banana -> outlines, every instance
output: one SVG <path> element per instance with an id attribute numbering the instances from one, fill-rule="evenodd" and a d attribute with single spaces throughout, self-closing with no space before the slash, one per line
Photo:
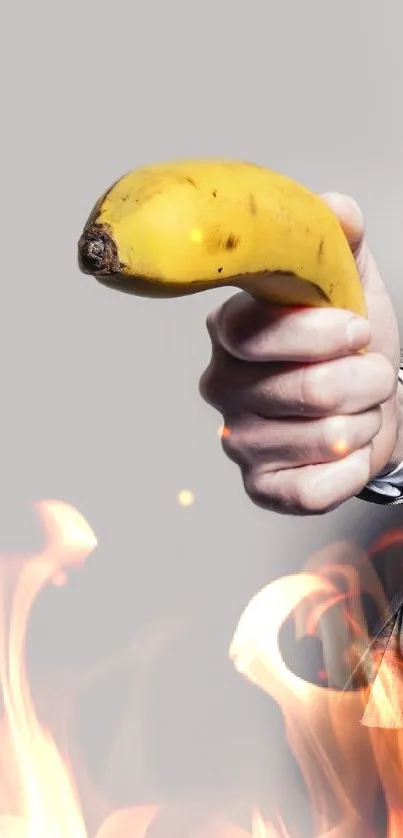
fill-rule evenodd
<path id="1" fill-rule="evenodd" d="M 177 297 L 223 286 L 235 286 L 271 303 L 286 305 L 335 306 L 366 316 L 366 304 L 354 258 L 344 233 L 335 215 L 319 196 L 281 174 L 251 163 L 208 159 L 160 163 L 140 168 L 123 176 L 98 200 L 88 219 L 78 245 L 78 260 L 81 271 L 96 277 L 102 283 L 123 291 L 149 297 Z"/>

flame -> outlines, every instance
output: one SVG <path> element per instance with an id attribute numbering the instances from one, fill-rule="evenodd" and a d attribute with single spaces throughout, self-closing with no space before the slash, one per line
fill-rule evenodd
<path id="1" fill-rule="evenodd" d="M 387 812 L 387 838 L 401 838 L 403 831 L 403 665 L 399 648 L 399 627 L 397 623 L 384 648 L 372 649 L 359 598 L 363 591 L 370 593 L 381 613 L 385 610 L 386 601 L 378 579 L 362 550 L 356 545 L 339 542 L 313 556 L 308 564 L 310 571 L 278 579 L 261 590 L 250 602 L 240 619 L 230 647 L 230 656 L 240 673 L 275 699 L 283 713 L 288 741 L 302 771 L 310 797 L 315 838 L 362 838 L 376 835 L 372 830 L 375 794 L 378 785 L 382 786 Z M 318 633 L 322 640 L 327 677 L 333 686 L 322 688 L 300 678 L 288 669 L 280 651 L 279 633 L 282 626 L 291 615 L 295 617 L 296 636 Z M 379 539 L 371 552 L 402 542 L 403 533 L 401 529 Z M 339 638 L 344 638 L 347 650 L 341 674 L 334 650 Z M 360 674 L 360 687 L 350 691 L 345 688 Z M 288 834 L 282 824 L 271 833 L 277 837 Z M 259 820 L 255 830 L 258 838 L 265 832 Z"/>
<path id="2" fill-rule="evenodd" d="M 375 782 L 373 759 L 367 735 L 360 723 L 365 702 L 365 691 L 345 694 L 342 708 L 338 703 L 339 692 L 318 687 L 297 677 L 285 665 L 270 624 L 273 619 L 281 626 L 301 599 L 319 592 L 333 594 L 332 587 L 319 578 L 306 574 L 278 580 L 254 598 L 244 613 L 234 637 L 231 649 L 231 655 L 238 670 L 275 699 L 283 711 L 288 739 L 301 768 L 310 794 L 315 822 L 315 836 L 331 835 L 335 838 L 360 835 L 359 828 L 365 824 L 358 811 L 371 811 Z M 361 771 L 357 772 L 356 759 L 357 751 L 362 755 Z M 334 818 L 335 803 L 338 811 L 338 825 Z"/>
<path id="3" fill-rule="evenodd" d="M 96 537 L 87 523 L 77 510 L 63 502 L 48 500 L 36 504 L 47 537 L 44 549 L 39 553 L 26 559 L 18 557 L 0 562 L 0 677 L 4 710 L 0 762 L 1 781 L 0 800 L 0 838 L 88 838 L 74 783 L 50 733 L 39 724 L 30 694 L 24 662 L 24 644 L 27 624 L 32 605 L 42 588 L 51 581 L 60 583 L 69 568 L 81 565 L 96 546 Z M 131 815 L 130 821 L 134 838 L 142 838 L 157 809 L 138 807 Z M 122 838 L 126 814 L 117 812 L 100 827 L 99 838 Z"/>
<path id="4" fill-rule="evenodd" d="M 97 834 L 97 838 L 129 838 L 139 838 L 146 835 L 148 828 L 155 818 L 158 812 L 158 807 L 150 806 L 139 807 L 139 806 L 116 811 L 110 814 L 103 823 Z"/>
<path id="5" fill-rule="evenodd" d="M 0 564 L 0 677 L 3 705 L 0 734 L 0 838 L 89 838 L 74 781 L 66 759 L 61 755 L 51 734 L 38 720 L 29 688 L 24 658 L 26 629 L 33 603 L 40 592 L 48 584 L 65 584 L 72 567 L 80 567 L 97 545 L 95 534 L 80 513 L 69 504 L 49 499 L 35 505 L 46 535 L 45 546 L 38 554 L 28 556 L 4 557 Z M 145 838 L 148 828 L 158 822 L 161 805 L 141 805 L 111 812 L 103 821 L 94 838 Z M 210 818 L 200 827 L 190 825 L 189 832 L 193 838 L 251 838 L 248 832 L 224 820 Z"/>
<path id="6" fill-rule="evenodd" d="M 252 838 L 288 838 L 288 834 L 283 821 L 280 815 L 277 816 L 278 827 L 277 825 L 266 823 L 259 810 L 255 809 L 252 814 Z"/>
<path id="7" fill-rule="evenodd" d="M 38 724 L 29 690 L 24 665 L 24 640 L 28 618 L 33 602 L 42 588 L 54 578 L 59 578 L 64 567 L 80 564 L 95 547 L 96 539 L 91 529 L 78 512 L 66 504 L 54 501 L 45 501 L 37 505 L 47 536 L 47 542 L 42 552 L 25 562 L 19 560 L 3 561 L 0 566 L 0 673 L 4 710 L 3 746 L 1 760 L 3 776 L 12 781 L 8 789 L 2 783 L 0 830 L 24 838 L 85 838 L 85 829 L 76 797 L 76 792 L 50 734 Z M 10 821 L 10 812 L 16 816 Z"/>
<path id="8" fill-rule="evenodd" d="M 304 571 L 272 582 L 255 595 L 240 618 L 228 653 L 239 673 L 272 697 L 282 710 L 289 744 L 301 769 L 310 796 L 315 838 L 374 838 L 375 791 L 382 786 L 387 810 L 387 838 L 400 838 L 403 832 L 403 685 L 398 623 L 382 644 L 372 647 L 361 604 L 362 591 L 368 592 L 381 614 L 386 608 L 385 594 L 362 548 L 352 542 L 338 542 L 311 556 Z M 35 505 L 46 535 L 44 548 L 33 556 L 7 558 L 0 562 L 0 678 L 2 697 L 0 768 L 0 838 L 89 838 L 72 773 L 49 731 L 38 722 L 25 667 L 25 635 L 32 606 L 40 591 L 48 584 L 64 585 L 72 568 L 80 567 L 97 545 L 95 533 L 77 510 L 62 501 L 46 500 Z M 258 810 L 253 811 L 249 830 L 221 818 L 210 818 L 177 828 L 158 805 L 144 805 L 111 812 L 101 825 L 95 838 L 144 838 L 152 824 L 155 837 L 178 834 L 192 838 L 291 838 L 280 811 L 268 822 Z M 325 668 L 317 674 L 328 684 L 320 687 L 296 675 L 288 668 L 280 649 L 279 630 L 291 616 L 294 620 L 296 638 L 316 634 L 322 641 Z M 403 543 L 403 530 L 395 530 L 376 540 L 369 555 Z M 343 657 L 338 656 L 336 646 L 345 648 Z"/>

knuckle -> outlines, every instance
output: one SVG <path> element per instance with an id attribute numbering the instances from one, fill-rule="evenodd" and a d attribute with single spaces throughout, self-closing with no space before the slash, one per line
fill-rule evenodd
<path id="1" fill-rule="evenodd" d="M 351 421 L 346 417 L 342 415 L 331 416 L 323 420 L 319 420 L 319 425 L 320 429 L 317 447 L 318 453 L 326 458 L 338 458 L 344 453 L 350 450 L 352 445 Z"/>
<path id="2" fill-rule="evenodd" d="M 259 468 L 251 467 L 243 470 L 242 474 L 245 492 L 253 503 L 261 508 L 282 514 L 295 514 L 296 510 L 291 502 L 287 492 L 280 489 L 278 478 L 280 473 L 269 473 Z"/>
<path id="3" fill-rule="evenodd" d="M 293 505 L 299 515 L 318 515 L 327 513 L 330 509 L 329 505 L 324 498 L 323 493 L 315 489 L 311 483 L 304 478 L 297 475 L 294 480 L 293 493 Z"/>
<path id="4" fill-rule="evenodd" d="M 347 435 L 346 422 L 344 417 L 332 416 L 319 422 L 320 432 L 319 432 L 317 448 L 320 455 L 328 456 L 337 452 L 338 443 L 340 446 L 344 443 L 347 447 Z"/>
<path id="5" fill-rule="evenodd" d="M 245 439 L 243 434 L 240 430 L 233 428 L 226 424 L 225 427 L 225 433 L 221 435 L 221 443 L 223 451 L 228 458 L 238 464 L 248 461 L 247 450 L 248 446 L 245 443 Z"/>
<path id="6" fill-rule="evenodd" d="M 267 482 L 263 473 L 253 468 L 244 469 L 242 473 L 244 488 L 246 493 L 252 502 L 258 506 L 266 509 L 271 508 L 273 501 L 273 495 L 268 491 Z"/>
<path id="7" fill-rule="evenodd" d="M 326 369 L 323 365 L 318 364 L 302 370 L 302 380 L 301 389 L 303 405 L 318 412 L 324 413 L 331 412 L 336 409 L 338 400 L 334 385 Z"/>
<path id="8" fill-rule="evenodd" d="M 316 515 L 324 515 L 340 503 L 331 504 L 324 502 L 322 494 L 314 491 L 313 487 L 294 474 L 290 475 L 283 471 L 270 474 L 255 468 L 243 470 L 243 482 L 246 493 L 252 502 L 259 507 L 281 514 L 292 515 L 300 517 Z"/>
<path id="9" fill-rule="evenodd" d="M 208 312 L 205 323 L 206 328 L 211 341 L 213 344 L 216 340 L 217 330 L 217 320 L 219 313 L 219 309 L 217 308 Z"/>
<path id="10" fill-rule="evenodd" d="M 245 315 L 243 309 L 243 302 L 245 296 L 243 292 L 239 292 L 227 299 L 220 307 L 217 312 L 217 327 L 224 344 L 231 346 L 238 343 L 239 339 L 242 335 L 245 322 Z M 249 318 L 246 318 L 247 323 Z"/>
<path id="11" fill-rule="evenodd" d="M 350 452 L 357 449 L 370 442 L 381 429 L 383 420 L 381 407 L 377 405 L 362 413 L 349 416 L 341 415 L 333 415 L 319 421 L 319 428 L 318 439 L 314 449 L 326 459 L 339 459 Z"/>
<path id="12" fill-rule="evenodd" d="M 241 291 L 225 301 L 217 312 L 216 327 L 216 338 L 229 354 L 241 360 L 250 361 L 259 359 L 261 352 L 261 328 L 262 312 L 258 302 L 248 294 Z M 266 312 L 265 321 L 269 318 Z"/>
<path id="13" fill-rule="evenodd" d="M 220 407 L 222 402 L 222 387 L 220 383 L 220 376 L 218 375 L 215 362 L 211 361 L 200 377 L 199 384 L 199 392 L 205 402 L 215 407 Z"/>
<path id="14" fill-rule="evenodd" d="M 232 414 L 238 414 L 241 408 L 248 400 L 248 377 L 243 369 L 237 366 L 240 362 L 230 356 L 218 346 L 213 346 L 212 356 L 210 362 L 199 380 L 199 391 L 204 400 L 213 406 Z"/>
<path id="15" fill-rule="evenodd" d="M 271 439 L 267 435 L 267 422 L 261 423 L 252 415 L 247 412 L 238 412 L 231 415 L 231 419 L 227 416 L 221 436 L 222 448 L 228 457 L 244 468 L 264 469 L 269 475 L 275 470 L 273 453 L 276 451 Z"/>
<path id="16" fill-rule="evenodd" d="M 224 452 L 229 459 L 234 461 L 238 465 L 246 467 L 254 460 L 253 453 L 256 446 L 252 441 L 253 436 L 250 432 L 250 422 L 240 417 L 233 424 L 227 420 L 224 425 L 224 431 L 221 435 L 221 444 Z"/>

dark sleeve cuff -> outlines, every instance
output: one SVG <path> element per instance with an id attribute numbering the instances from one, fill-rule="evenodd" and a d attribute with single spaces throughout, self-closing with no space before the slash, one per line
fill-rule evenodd
<path id="1" fill-rule="evenodd" d="M 380 505 L 397 505 L 403 503 L 403 491 L 400 492 L 399 496 L 390 496 L 376 492 L 366 487 L 356 496 L 356 497 L 367 502 L 374 503 Z"/>

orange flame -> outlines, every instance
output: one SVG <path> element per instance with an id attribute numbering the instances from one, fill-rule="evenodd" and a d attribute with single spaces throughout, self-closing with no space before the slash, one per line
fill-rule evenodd
<path id="1" fill-rule="evenodd" d="M 67 579 L 68 570 L 81 565 L 96 546 L 97 542 L 93 531 L 78 511 L 64 502 L 49 500 L 35 504 L 46 533 L 46 543 L 42 551 L 28 557 L 8 558 L 0 562 L 0 680 L 3 702 L 0 757 L 0 838 L 89 838 L 76 789 L 65 760 L 59 752 L 51 733 L 39 723 L 30 693 L 24 660 L 27 623 L 34 600 L 47 583 L 64 584 Z M 131 807 L 110 813 L 98 829 L 97 838 L 144 838 L 150 825 L 156 821 L 162 807 L 149 805 Z M 203 826 L 191 829 L 192 838 L 251 838 L 246 831 L 225 821 L 211 820 Z"/>
<path id="2" fill-rule="evenodd" d="M 288 838 L 288 833 L 284 825 L 284 822 L 279 814 L 277 820 L 278 822 L 278 828 L 273 824 L 267 824 L 258 810 L 254 810 L 252 817 L 252 838 Z"/>
<path id="3" fill-rule="evenodd" d="M 310 560 L 309 566 L 317 572 L 307 572 L 276 580 L 253 598 L 241 617 L 231 645 L 230 656 L 239 672 L 275 699 L 283 712 L 288 740 L 305 778 L 311 801 L 315 838 L 361 838 L 375 835 L 371 828 L 374 817 L 374 795 L 378 785 L 382 787 L 387 810 L 387 838 L 401 838 L 403 831 L 403 687 L 401 655 L 398 651 L 398 625 L 382 651 L 372 649 L 359 599 L 364 590 L 370 593 L 382 613 L 386 604 L 378 579 L 358 546 L 342 542 L 329 547 Z M 299 678 L 287 668 L 280 651 L 278 636 L 282 626 L 293 613 L 298 635 L 318 631 L 322 640 L 328 678 L 340 688 L 322 688 Z M 347 645 L 348 678 L 344 667 L 344 687 L 360 672 L 360 686 L 353 690 L 343 689 L 334 651 L 339 637 L 344 634 Z M 378 549 L 403 541 L 403 531 L 395 531 L 377 541 Z M 344 581 L 342 592 L 335 583 L 338 577 Z M 278 829 L 274 834 L 279 838 L 285 833 Z M 335 604 L 340 606 L 338 616 L 334 610 Z"/>
<path id="4" fill-rule="evenodd" d="M 371 569 L 363 550 L 353 543 L 339 542 L 312 556 L 305 572 L 279 579 L 265 587 L 252 599 L 240 619 L 229 651 L 237 671 L 275 699 L 283 713 L 288 740 L 304 776 L 311 802 L 315 838 L 373 838 L 375 788 L 382 784 L 388 814 L 387 838 L 400 838 L 403 832 L 403 705 L 402 668 L 397 642 L 397 627 L 383 647 L 372 649 L 360 601 L 363 590 L 370 594 L 381 613 L 386 603 L 379 581 Z M 70 568 L 81 565 L 97 545 L 95 534 L 79 512 L 64 502 L 47 500 L 36 505 L 47 536 L 43 550 L 29 558 L 17 557 L 0 562 L 0 677 L 3 705 L 0 762 L 0 838 L 88 838 L 75 784 L 51 734 L 37 720 L 24 663 L 26 628 L 33 602 L 47 583 L 64 584 Z M 297 676 L 287 666 L 280 650 L 279 631 L 292 614 L 297 637 L 319 633 L 323 648 L 327 687 L 317 686 Z M 259 811 L 253 813 L 249 832 L 221 819 L 191 825 L 185 833 L 193 838 L 290 838 L 280 813 L 268 824 Z M 142 838 L 162 813 L 160 806 L 137 806 L 110 813 L 99 829 L 96 838 Z M 403 543 L 403 530 L 396 530 L 377 540 L 371 552 Z M 337 656 L 335 647 L 340 640 L 346 651 L 341 661 Z M 355 685 L 355 690 L 345 689 L 349 682 Z"/>
<path id="5" fill-rule="evenodd" d="M 30 694 L 24 664 L 24 643 L 28 618 L 34 601 L 41 589 L 52 580 L 60 581 L 68 567 L 80 565 L 96 546 L 96 538 L 86 521 L 73 507 L 61 502 L 48 500 L 36 505 L 47 535 L 47 542 L 42 552 L 24 561 L 20 558 L 3 561 L 0 565 L 0 674 L 4 711 L 0 765 L 1 776 L 0 807 L 0 838 L 87 838 L 87 833 L 73 781 L 50 733 L 39 725 Z M 135 838 L 142 838 L 157 810 L 151 808 L 137 810 L 131 814 L 131 827 L 135 826 Z M 106 838 L 126 834 L 120 830 L 120 821 L 124 821 L 125 814 L 116 813 L 102 826 L 99 836 Z"/>
<path id="6" fill-rule="evenodd" d="M 52 837 L 65 838 L 85 838 L 85 830 L 74 788 L 61 758 L 49 733 L 41 728 L 37 720 L 29 691 L 24 665 L 24 643 L 27 621 L 34 600 L 42 588 L 66 566 L 81 563 L 96 545 L 96 539 L 90 528 L 76 510 L 63 503 L 48 501 L 37 506 L 48 535 L 48 541 L 43 551 L 28 562 L 5 561 L 0 566 L 0 674 L 3 696 L 5 729 L 3 735 L 6 745 L 1 754 L 3 777 L 13 780 L 13 787 L 6 789 L 2 783 L 1 808 L 6 816 L 0 817 L 0 835 L 7 822 L 7 834 L 20 838 Z M 10 821 L 10 812 L 17 816 Z"/>

